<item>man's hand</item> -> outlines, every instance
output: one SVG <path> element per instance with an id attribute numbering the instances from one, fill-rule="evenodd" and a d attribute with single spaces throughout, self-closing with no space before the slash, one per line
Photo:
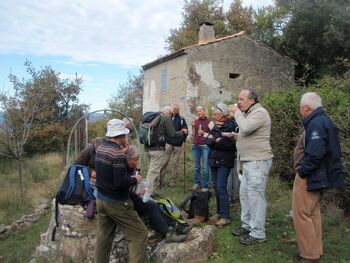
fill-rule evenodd
<path id="1" fill-rule="evenodd" d="M 184 128 L 181 130 L 184 134 L 188 134 L 188 129 Z"/>
<path id="2" fill-rule="evenodd" d="M 237 103 L 233 104 L 232 104 L 228 106 L 228 109 L 231 114 L 232 117 L 236 112 L 240 112 L 240 110 Z"/>
<path id="3" fill-rule="evenodd" d="M 96 171 L 95 170 L 91 170 L 90 177 L 94 179 L 96 178 Z"/>
<path id="4" fill-rule="evenodd" d="M 143 177 L 141 175 L 137 175 L 133 177 L 137 180 L 137 183 L 140 183 L 142 181 Z"/>

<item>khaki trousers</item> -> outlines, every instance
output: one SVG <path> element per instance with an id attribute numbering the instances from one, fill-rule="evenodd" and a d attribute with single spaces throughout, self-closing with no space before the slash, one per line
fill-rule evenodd
<path id="1" fill-rule="evenodd" d="M 300 178 L 297 173 L 294 181 L 293 190 L 292 204 L 293 220 L 296 236 L 299 253 L 302 258 L 309 259 L 319 259 L 323 254 L 322 231 L 322 226 L 320 204 L 320 193 L 316 191 L 314 192 L 307 191 L 307 180 Z"/>
<path id="2" fill-rule="evenodd" d="M 173 146 L 169 144 L 166 144 L 165 154 L 166 152 L 166 154 L 164 158 L 163 166 L 160 173 L 160 178 L 163 182 L 167 172 L 169 166 L 171 173 L 171 182 L 176 183 L 176 178 L 177 178 L 179 162 L 182 151 L 182 146 Z"/>
<path id="3" fill-rule="evenodd" d="M 164 162 L 164 159 L 166 155 L 164 151 L 160 150 L 161 151 L 151 151 L 147 152 L 147 155 L 149 159 L 149 166 L 147 175 L 146 179 L 148 184 L 148 191 L 151 196 L 154 194 L 159 183 L 160 177 L 160 172 Z"/>
<path id="4" fill-rule="evenodd" d="M 118 201 L 112 204 L 97 199 L 98 228 L 97 229 L 97 238 L 95 256 L 94 262 L 99 263 L 109 263 L 110 253 L 114 237 L 117 223 L 128 242 L 129 260 L 130 263 L 141 263 L 146 262 L 147 256 L 146 247 L 147 249 L 147 239 L 148 231 L 144 224 L 134 209 L 133 204 L 131 200 L 122 201 Z"/>

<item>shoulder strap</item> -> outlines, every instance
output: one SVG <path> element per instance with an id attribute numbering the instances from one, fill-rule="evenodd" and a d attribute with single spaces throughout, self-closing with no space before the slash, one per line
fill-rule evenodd
<path id="1" fill-rule="evenodd" d="M 59 204 L 57 198 L 57 197 L 56 195 L 55 202 L 55 220 L 56 224 L 53 229 L 52 232 L 51 241 L 55 241 L 55 237 L 57 229 L 59 225 L 58 218 L 59 208 Z"/>
<path id="2" fill-rule="evenodd" d="M 76 165 L 71 165 L 73 166 L 70 166 L 68 175 L 69 177 L 69 186 L 67 192 L 65 196 L 65 199 L 68 199 L 73 192 L 74 191 L 75 181 L 75 175 L 77 167 Z"/>
<path id="3" fill-rule="evenodd" d="M 89 177 L 89 172 L 87 167 L 83 167 L 81 168 L 84 179 L 84 183 L 86 191 L 90 200 L 95 200 L 95 196 L 93 194 L 92 190 L 90 186 Z"/>

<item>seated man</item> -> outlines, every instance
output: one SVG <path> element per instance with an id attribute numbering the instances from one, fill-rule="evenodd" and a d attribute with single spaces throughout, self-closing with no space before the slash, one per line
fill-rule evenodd
<path id="1" fill-rule="evenodd" d="M 146 216 L 149 218 L 151 225 L 161 236 L 161 238 L 165 238 L 169 242 L 180 242 L 185 241 L 186 235 L 178 235 L 167 222 L 161 212 L 159 206 L 155 201 L 151 199 L 145 202 L 144 202 L 142 198 L 134 192 L 135 191 L 130 190 L 130 198 L 133 203 L 135 211 L 139 214 L 140 217 Z M 135 145 L 130 145 L 126 153 L 127 160 L 128 166 L 128 173 L 130 176 L 134 174 L 137 167 L 138 167 L 139 157 L 140 155 L 139 150 Z"/>

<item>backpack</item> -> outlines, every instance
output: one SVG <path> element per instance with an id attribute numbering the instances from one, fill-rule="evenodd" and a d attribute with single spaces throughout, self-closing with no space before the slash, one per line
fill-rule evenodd
<path id="1" fill-rule="evenodd" d="M 58 188 L 55 199 L 55 217 L 56 225 L 53 230 L 52 237 L 52 241 L 55 241 L 55 236 L 56 230 L 59 224 L 58 221 L 59 208 L 59 204 L 68 205 L 75 205 L 79 204 L 84 205 L 90 200 L 95 200 L 95 196 L 93 195 L 93 191 L 90 186 L 89 172 L 88 167 L 81 165 L 71 165 L 68 169 L 67 173 L 60 187 Z"/>
<path id="2" fill-rule="evenodd" d="M 139 138 L 140 142 L 141 143 L 148 147 L 153 146 L 164 146 L 164 140 L 162 140 L 159 136 L 158 128 L 160 123 L 161 123 L 161 116 L 160 112 L 147 112 L 143 114 L 138 134 L 139 134 Z"/>
<path id="3" fill-rule="evenodd" d="M 204 192 L 200 191 L 193 191 L 190 196 L 186 197 L 185 199 L 180 206 L 181 209 L 188 213 L 188 218 L 198 218 L 202 221 L 207 221 L 209 217 L 209 204 L 212 194 L 212 193 L 208 191 Z M 189 202 L 189 207 L 187 210 L 186 207 L 188 204 Z"/>
<path id="4" fill-rule="evenodd" d="M 160 199 L 156 201 L 158 204 L 161 212 L 164 217 L 169 225 L 173 227 L 174 230 L 180 234 L 187 234 L 191 229 L 191 228 L 184 219 L 181 214 L 181 212 L 179 208 L 168 198 L 164 199 Z"/>

